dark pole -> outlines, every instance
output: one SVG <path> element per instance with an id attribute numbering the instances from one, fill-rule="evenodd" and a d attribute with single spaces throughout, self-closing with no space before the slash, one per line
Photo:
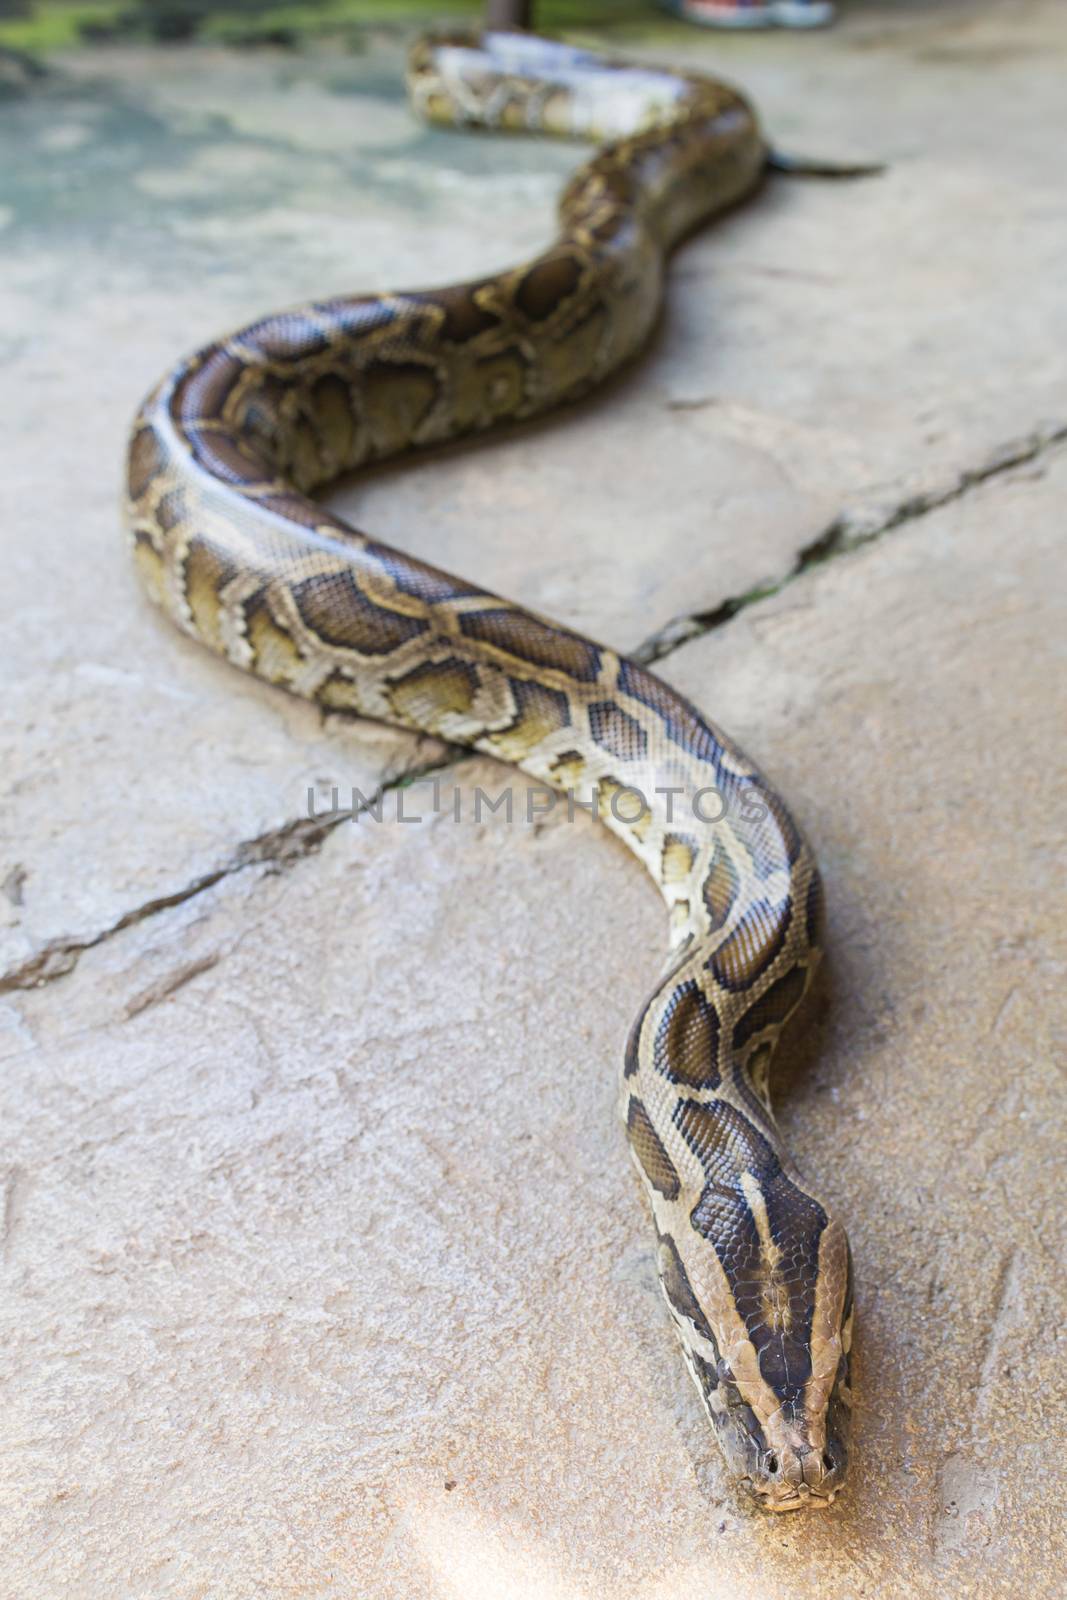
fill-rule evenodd
<path id="1" fill-rule="evenodd" d="M 491 30 L 506 30 L 532 27 L 533 0 L 487 0 L 486 15 L 486 29 Z"/>

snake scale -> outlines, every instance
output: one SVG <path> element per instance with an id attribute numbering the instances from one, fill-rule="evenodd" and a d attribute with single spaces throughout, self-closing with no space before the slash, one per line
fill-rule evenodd
<path id="1" fill-rule="evenodd" d="M 768 1068 L 778 1035 L 805 992 L 819 957 L 821 891 L 813 855 L 777 793 L 731 741 L 676 691 L 631 659 L 357 532 L 314 500 L 314 493 L 339 473 L 507 420 L 526 418 L 582 394 L 639 351 L 659 313 L 667 254 L 683 235 L 756 189 L 769 159 L 753 110 L 733 88 L 693 74 L 629 66 L 523 34 L 419 41 L 408 76 L 414 104 L 433 121 L 592 137 L 599 147 L 563 191 L 557 240 L 535 260 L 479 281 L 429 291 L 331 299 L 261 319 L 177 364 L 141 406 L 129 442 L 127 520 L 137 566 L 150 595 L 179 626 L 236 665 L 328 709 L 430 732 L 513 764 L 538 782 L 582 796 L 650 871 L 669 908 L 672 943 L 665 974 L 639 1013 L 625 1051 L 620 1104 L 632 1152 L 652 1206 L 662 1287 L 690 1369 L 733 1476 L 771 1510 L 829 1504 L 844 1480 L 850 1395 L 851 1264 L 844 1230 L 806 1186 L 784 1149 L 768 1103 Z"/>

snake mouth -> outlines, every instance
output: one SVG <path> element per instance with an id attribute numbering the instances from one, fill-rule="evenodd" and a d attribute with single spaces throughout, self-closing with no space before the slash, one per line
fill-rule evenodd
<path id="1" fill-rule="evenodd" d="M 840 1484 L 827 1488 L 812 1487 L 806 1483 L 772 1482 L 747 1476 L 741 1482 L 762 1511 L 778 1513 L 810 1509 L 821 1509 L 831 1506 L 840 1490 Z"/>
<path id="2" fill-rule="evenodd" d="M 836 1497 L 836 1490 L 823 1494 L 809 1490 L 805 1484 L 797 1488 L 766 1493 L 756 1492 L 761 1505 L 764 1510 L 777 1513 L 789 1512 L 805 1509 L 821 1509 L 830 1506 Z"/>

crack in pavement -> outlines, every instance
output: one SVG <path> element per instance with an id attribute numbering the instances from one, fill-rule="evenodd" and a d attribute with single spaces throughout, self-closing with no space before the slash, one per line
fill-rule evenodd
<path id="1" fill-rule="evenodd" d="M 791 568 L 781 577 L 703 611 L 672 620 L 631 652 L 631 658 L 646 665 L 658 662 L 683 645 L 724 625 L 745 609 L 782 591 L 813 569 L 881 538 L 886 534 L 966 495 L 969 491 L 1014 468 L 1034 461 L 1067 438 L 1067 423 L 1049 423 L 996 449 L 979 467 L 962 469 L 948 483 L 906 497 L 885 509 L 862 507 L 841 512 L 818 537 L 800 549 Z M 51 939 L 29 959 L 0 977 L 0 994 L 45 986 L 72 971 L 83 954 L 137 924 L 191 900 L 252 865 L 271 865 L 280 871 L 319 852 L 328 835 L 340 824 L 373 808 L 386 793 L 451 767 L 471 752 L 454 748 L 441 759 L 408 769 L 385 782 L 357 808 L 294 819 L 240 844 L 227 862 L 174 891 L 142 903 L 96 933 Z"/>
<path id="2" fill-rule="evenodd" d="M 123 913 L 116 921 L 95 933 L 57 937 L 46 942 L 33 956 L 0 977 L 0 994 L 42 987 L 70 973 L 86 951 L 97 948 L 122 932 L 169 909 L 183 905 L 227 879 L 253 866 L 262 865 L 281 871 L 318 853 L 328 836 L 341 824 L 374 809 L 385 794 L 453 765 L 460 757 L 453 751 L 446 757 L 407 769 L 382 783 L 369 798 L 361 795 L 359 806 L 293 819 L 241 843 L 223 864 L 173 891 L 153 898 Z"/>
<path id="3" fill-rule="evenodd" d="M 816 538 L 800 549 L 791 568 L 785 574 L 700 612 L 675 618 L 636 647 L 631 658 L 647 666 L 662 660 L 679 647 L 724 625 L 746 608 L 775 595 L 814 569 L 875 541 L 894 530 L 965 496 L 973 489 L 1014 468 L 1034 461 L 1067 438 L 1067 423 L 1058 422 L 1038 426 L 1028 434 L 994 450 L 979 467 L 961 469 L 952 479 L 927 491 L 910 495 L 885 508 L 866 506 L 842 511 Z"/>

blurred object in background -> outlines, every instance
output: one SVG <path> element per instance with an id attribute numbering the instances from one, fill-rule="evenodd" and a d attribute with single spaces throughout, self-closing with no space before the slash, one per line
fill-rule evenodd
<path id="1" fill-rule="evenodd" d="M 485 24 L 488 29 L 532 28 L 533 24 L 533 0 L 487 0 L 485 20 Z"/>
<path id="2" fill-rule="evenodd" d="M 0 51 L 41 55 L 86 44 L 137 40 L 179 44 L 194 39 L 230 46 L 270 45 L 291 48 L 317 44 L 360 49 L 368 29 L 406 31 L 419 26 L 439 24 L 496 29 L 526 28 L 556 35 L 576 28 L 584 33 L 605 33 L 649 25 L 656 15 L 654 0 L 298 0 L 93 0 L 0 0 Z M 814 27 L 832 20 L 835 7 L 826 0 L 656 0 L 660 10 L 692 23 L 719 28 Z"/>
<path id="3" fill-rule="evenodd" d="M 660 5 L 677 17 L 703 26 L 734 29 L 775 27 L 804 28 L 824 26 L 833 20 L 836 7 L 827 0 L 659 0 Z"/>

